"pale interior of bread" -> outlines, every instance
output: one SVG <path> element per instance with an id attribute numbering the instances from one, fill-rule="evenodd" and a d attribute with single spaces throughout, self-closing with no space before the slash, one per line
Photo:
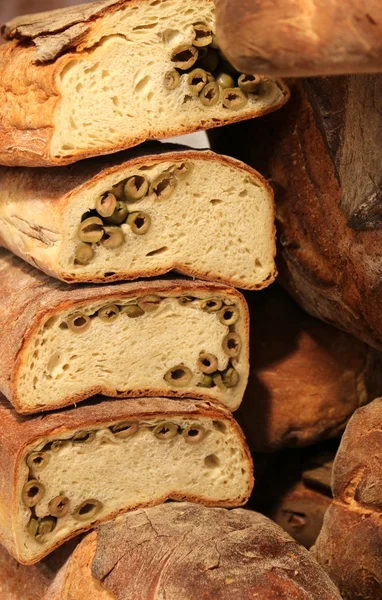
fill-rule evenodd
<path id="1" fill-rule="evenodd" d="M 261 95 L 251 94 L 247 105 L 238 111 L 227 110 L 220 102 L 212 107 L 202 105 L 198 97 L 190 95 L 187 82 L 187 76 L 182 78 L 180 86 L 173 90 L 166 90 L 164 83 L 165 74 L 175 66 L 171 59 L 174 48 L 193 42 L 193 25 L 200 21 L 214 29 L 214 3 L 210 0 L 153 0 L 149 1 L 128 2 L 116 12 L 108 15 L 97 21 L 84 51 L 70 61 L 56 79 L 61 98 L 58 103 L 54 118 L 55 129 L 51 143 L 52 156 L 63 157 L 69 156 L 78 150 L 97 150 L 131 146 L 150 138 L 167 137 L 213 126 L 221 120 L 228 120 L 238 113 L 249 116 L 255 111 L 259 112 L 281 101 L 284 95 L 275 81 L 267 81 Z"/>
<path id="2" fill-rule="evenodd" d="M 182 272 L 194 273 L 204 279 L 221 280 L 241 288 L 261 286 L 274 271 L 274 213 L 273 200 L 267 189 L 238 164 L 238 168 L 224 164 L 216 160 L 190 160 L 194 171 L 184 180 L 179 180 L 172 195 L 162 200 L 150 193 L 139 202 L 128 204 L 129 213 L 142 211 L 151 218 L 150 228 L 145 235 L 136 235 L 127 223 L 121 225 L 126 240 L 121 247 L 112 250 L 105 248 L 102 243 L 94 247 L 94 257 L 88 265 L 75 265 L 75 249 L 78 243 L 78 229 L 82 216 L 89 210 L 94 210 L 96 200 L 120 182 L 135 175 L 143 175 L 151 182 L 179 163 L 169 162 L 162 159 L 150 167 L 128 168 L 108 176 L 80 192 L 68 206 L 64 218 L 65 238 L 60 249 L 60 266 L 68 277 L 107 277 L 114 273 L 130 273 L 129 278 L 155 274 L 156 269 L 163 273 L 174 268 Z"/>
<path id="3" fill-rule="evenodd" d="M 68 399 L 78 395 L 84 398 L 101 391 L 106 395 L 116 396 L 143 395 L 192 395 L 219 400 L 232 410 L 239 406 L 245 390 L 248 374 L 248 344 L 241 304 L 231 295 L 205 293 L 186 295 L 193 300 L 184 304 L 179 301 L 179 297 L 168 297 L 164 294 L 159 294 L 160 302 L 153 312 L 147 312 L 136 318 L 131 318 L 123 313 L 124 307 L 137 303 L 135 298 L 121 299 L 113 298 L 78 306 L 45 319 L 23 349 L 22 362 L 17 381 L 18 399 L 25 410 L 47 409 L 66 404 Z M 199 387 L 204 376 L 197 363 L 201 353 L 212 353 L 218 360 L 217 371 L 224 371 L 232 363 L 239 376 L 238 384 L 225 390 L 218 387 Z M 220 321 L 218 312 L 206 312 L 202 307 L 205 300 L 210 298 L 221 299 L 225 306 L 235 306 L 239 312 L 239 318 L 234 325 L 227 326 Z M 179 365 L 187 367 L 192 373 L 192 379 L 186 387 L 180 387 L 164 379 L 167 372 Z M 223 351 L 223 341 L 230 331 L 239 334 L 242 345 L 239 355 L 232 359 Z M 71 318 L 83 315 L 90 316 L 90 325 L 86 331 L 78 333 L 68 327 Z M 106 322 L 98 316 L 98 311 L 113 304 L 120 308 L 119 316 L 113 322 Z"/>
<path id="4" fill-rule="evenodd" d="M 140 505 L 154 504 L 176 495 L 187 500 L 206 501 L 218 505 L 242 503 L 248 491 L 251 479 L 250 466 L 244 454 L 245 450 L 237 431 L 224 417 L 217 420 L 203 418 L 165 417 L 140 420 L 138 432 L 125 439 L 118 439 L 107 426 L 96 428 L 87 427 L 86 432 L 96 432 L 92 442 L 70 442 L 55 451 L 45 450 L 50 459 L 43 470 L 35 471 L 27 466 L 26 461 L 32 452 L 49 448 L 49 441 L 71 439 L 76 431 L 45 439 L 27 450 L 20 472 L 18 495 L 18 514 L 16 520 L 16 538 L 21 561 L 33 561 L 76 531 L 94 526 L 96 522 Z M 38 542 L 27 531 L 28 524 L 32 518 L 36 520 L 50 515 L 49 503 L 58 496 L 64 496 L 69 499 L 69 513 L 57 519 L 54 530 Z M 44 486 L 45 491 L 43 497 L 33 509 L 25 507 L 22 500 L 22 490 L 28 479 L 37 481 Z M 154 428 L 170 422 L 178 427 L 178 432 L 169 440 L 157 439 Z M 87 519 L 87 500 L 96 500 L 102 504 L 96 514 Z M 206 435 L 197 442 L 187 434 L 187 429 L 193 427 L 201 428 Z M 84 517 L 80 522 L 75 516 L 77 508 L 84 503 L 86 507 Z"/>

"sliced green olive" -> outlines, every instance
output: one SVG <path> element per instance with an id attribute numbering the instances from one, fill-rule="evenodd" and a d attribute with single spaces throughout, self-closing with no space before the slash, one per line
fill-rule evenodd
<path id="1" fill-rule="evenodd" d="M 154 434 L 158 439 L 167 441 L 175 437 L 178 433 L 178 426 L 173 423 L 169 422 L 164 423 L 159 425 L 154 428 Z"/>
<path id="2" fill-rule="evenodd" d="M 126 219 L 128 215 L 128 210 L 126 204 L 122 201 L 117 201 L 117 204 L 115 209 L 112 215 L 109 217 L 105 219 L 106 223 L 114 225 L 121 225 Z"/>
<path id="3" fill-rule="evenodd" d="M 194 36 L 193 45 L 197 47 L 203 47 L 208 46 L 212 43 L 213 39 L 213 33 L 211 29 L 205 24 L 201 22 L 194 24 Z"/>
<path id="4" fill-rule="evenodd" d="M 187 79 L 190 90 L 193 95 L 197 96 L 203 89 L 207 83 L 208 77 L 206 71 L 200 68 L 196 68 L 188 74 L 188 78 Z"/>
<path id="5" fill-rule="evenodd" d="M 75 434 L 72 439 L 72 442 L 76 444 L 86 444 L 90 443 L 95 439 L 95 435 L 96 435 L 94 431 L 88 432 L 90 431 L 80 431 Z"/>
<path id="6" fill-rule="evenodd" d="M 140 200 L 146 196 L 148 192 L 149 188 L 149 183 L 146 177 L 140 175 L 136 175 L 129 178 L 126 183 L 124 187 L 124 194 L 126 201 L 131 202 L 136 202 Z"/>
<path id="7" fill-rule="evenodd" d="M 223 349 L 226 355 L 231 357 L 235 357 L 239 355 L 241 347 L 241 341 L 240 337 L 237 333 L 231 332 L 223 339 Z"/>
<path id="8" fill-rule="evenodd" d="M 111 426 L 110 429 L 116 438 L 121 439 L 126 439 L 129 437 L 131 437 L 138 432 L 139 428 L 139 423 L 135 421 L 124 422 Z"/>
<path id="9" fill-rule="evenodd" d="M 201 380 L 197 385 L 197 387 L 208 388 L 212 388 L 214 383 L 213 384 L 213 380 L 212 376 L 207 375 L 203 375 L 202 379 Z"/>
<path id="10" fill-rule="evenodd" d="M 98 311 L 97 316 L 104 322 L 110 324 L 117 320 L 119 316 L 120 312 L 119 307 L 114 304 L 109 305 L 102 308 Z"/>
<path id="11" fill-rule="evenodd" d="M 223 301 L 221 299 L 213 298 L 202 300 L 200 305 L 202 310 L 203 310 L 209 313 L 216 312 L 217 312 L 221 309 L 223 305 Z"/>
<path id="12" fill-rule="evenodd" d="M 44 486 L 40 482 L 35 479 L 32 479 L 27 482 L 23 488 L 22 493 L 22 498 L 23 502 L 27 507 L 31 507 L 35 506 L 41 501 L 45 494 L 45 490 Z"/>
<path id="13" fill-rule="evenodd" d="M 213 383 L 218 387 L 220 391 L 225 392 L 227 388 L 223 381 L 222 376 L 220 373 L 217 373 L 212 376 L 213 379 Z"/>
<path id="14" fill-rule="evenodd" d="M 51 516 L 58 518 L 63 517 L 69 512 L 70 502 L 69 498 L 61 495 L 54 498 L 50 501 L 49 506 L 49 512 Z"/>
<path id="15" fill-rule="evenodd" d="M 182 434 L 187 443 L 194 444 L 200 443 L 206 436 L 206 430 L 199 424 L 193 424 L 184 430 Z"/>
<path id="16" fill-rule="evenodd" d="M 260 75 L 249 75 L 241 74 L 238 80 L 238 84 L 241 90 L 247 93 L 255 93 L 257 92 L 262 81 Z"/>
<path id="17" fill-rule="evenodd" d="M 108 193 L 97 199 L 96 204 L 96 210 L 99 215 L 104 218 L 111 217 L 113 214 L 117 206 L 117 199 L 113 193 Z"/>
<path id="18" fill-rule="evenodd" d="M 239 309 L 233 306 L 225 306 L 220 310 L 218 314 L 220 322 L 224 325 L 230 326 L 234 324 L 238 321 L 240 315 L 239 314 Z"/>
<path id="19" fill-rule="evenodd" d="M 145 235 L 149 231 L 151 223 L 151 219 L 149 215 L 143 212 L 135 212 L 128 215 L 127 223 L 131 228 L 132 232 L 137 235 Z"/>
<path id="20" fill-rule="evenodd" d="M 189 368 L 182 364 L 181 364 L 174 367 L 167 372 L 164 377 L 165 381 L 174 387 L 185 387 L 189 385 L 191 381 L 193 376 L 192 372 Z"/>
<path id="21" fill-rule="evenodd" d="M 91 245 L 85 243 L 81 243 L 76 246 L 75 251 L 75 263 L 85 266 L 89 264 L 93 259 L 95 254 L 93 249 Z"/>
<path id="22" fill-rule="evenodd" d="M 165 75 L 165 88 L 168 90 L 172 90 L 177 88 L 180 84 L 180 74 L 174 69 L 175 70 L 168 71 Z"/>
<path id="23" fill-rule="evenodd" d="M 95 243 L 99 242 L 102 238 L 104 233 L 103 224 L 102 220 L 98 217 L 91 217 L 84 220 L 79 226 L 78 231 L 78 235 L 79 239 L 83 242 L 91 243 Z"/>
<path id="24" fill-rule="evenodd" d="M 29 455 L 27 459 L 27 466 L 37 472 L 39 472 L 46 468 L 49 463 L 51 457 L 48 452 L 34 452 Z"/>
<path id="25" fill-rule="evenodd" d="M 106 226 L 104 229 L 104 235 L 102 240 L 102 244 L 105 248 L 109 249 L 113 249 L 119 247 L 124 243 L 125 239 L 124 234 L 121 228 L 117 226 Z"/>
<path id="26" fill-rule="evenodd" d="M 198 52 L 197 48 L 191 45 L 187 44 L 183 44 L 175 49 L 172 54 L 171 60 L 176 68 L 185 71 L 189 69 L 194 65 L 198 58 Z"/>
<path id="27" fill-rule="evenodd" d="M 244 107 L 248 102 L 248 98 L 244 92 L 239 88 L 225 88 L 222 93 L 222 102 L 224 107 L 231 110 L 238 110 Z"/>
<path id="28" fill-rule="evenodd" d="M 156 310 L 159 306 L 161 302 L 161 298 L 160 297 L 156 295 L 150 294 L 137 299 L 137 303 L 140 309 L 144 311 L 145 312 L 152 312 Z"/>
<path id="29" fill-rule="evenodd" d="M 215 106 L 218 102 L 220 98 L 220 90 L 219 85 L 215 82 L 210 82 L 205 86 L 199 96 L 201 103 L 205 106 Z"/>
<path id="30" fill-rule="evenodd" d="M 216 81 L 218 84 L 222 89 L 232 88 L 236 85 L 235 84 L 233 77 L 228 73 L 220 72 L 216 77 Z"/>
<path id="31" fill-rule="evenodd" d="M 165 200 L 169 198 L 174 192 L 177 186 L 177 181 L 173 174 L 169 171 L 165 171 L 160 175 L 151 183 L 150 190 L 150 194 L 154 194 L 158 200 Z"/>
<path id="32" fill-rule="evenodd" d="M 198 362 L 197 364 L 200 371 L 205 374 L 211 374 L 217 371 L 218 365 L 218 360 L 215 355 L 208 353 L 201 353 L 199 356 Z"/>
<path id="33" fill-rule="evenodd" d="M 232 367 L 229 367 L 222 375 L 222 379 L 223 383 L 227 388 L 231 388 L 236 386 L 239 382 L 240 377 L 236 370 Z"/>
<path id="34" fill-rule="evenodd" d="M 35 537 L 38 531 L 39 523 L 37 519 L 33 518 L 32 517 L 27 526 L 27 530 L 29 534 L 33 537 Z"/>
<path id="35" fill-rule="evenodd" d="M 136 304 L 131 304 L 122 308 L 121 311 L 122 314 L 126 314 L 129 318 L 137 318 L 141 316 L 146 312 L 142 309 Z"/>
<path id="36" fill-rule="evenodd" d="M 93 519 L 103 508 L 103 504 L 99 501 L 95 499 L 88 499 L 81 503 L 75 510 L 72 514 L 75 519 L 79 521 L 88 521 Z"/>
<path id="37" fill-rule="evenodd" d="M 76 314 L 66 320 L 67 324 L 70 330 L 75 333 L 83 333 L 87 331 L 90 327 L 91 323 L 91 319 L 87 315 L 81 314 Z"/>

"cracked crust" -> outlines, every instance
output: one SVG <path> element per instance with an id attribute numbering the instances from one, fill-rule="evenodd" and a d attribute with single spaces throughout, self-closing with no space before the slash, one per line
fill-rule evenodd
<path id="1" fill-rule="evenodd" d="M 245 337 L 249 337 L 249 318 L 247 306 L 242 295 L 234 289 L 218 284 L 178 279 L 173 280 L 151 281 L 113 285 L 95 286 L 76 285 L 70 287 L 37 271 L 4 250 L 0 248 L 0 276 L 2 283 L 0 290 L 0 328 L 3 334 L 2 359 L 0 363 L 0 390 L 21 414 L 41 411 L 40 407 L 33 410 L 26 409 L 18 395 L 17 381 L 20 370 L 27 359 L 23 351 L 42 323 L 52 316 L 73 307 L 104 299 L 110 302 L 116 297 L 125 298 L 161 292 L 170 296 L 192 293 L 208 294 L 225 293 L 241 306 Z M 179 398 L 188 397 L 190 393 L 166 389 L 143 389 L 125 393 L 130 397 L 139 396 L 173 396 Z M 54 407 L 61 408 L 75 403 L 96 394 L 113 395 L 112 390 L 99 385 L 95 385 L 84 394 L 68 397 L 65 402 Z M 194 398 L 207 399 L 201 390 Z M 124 397 L 124 394 L 117 393 L 115 397 Z"/>
<path id="2" fill-rule="evenodd" d="M 334 465 L 332 485 L 334 500 L 325 517 L 323 528 L 312 552 L 338 586 L 345 600 L 380 600 L 382 587 L 381 563 L 382 559 L 382 469 L 382 397 L 362 408 L 353 415 L 344 434 Z"/>
<path id="3" fill-rule="evenodd" d="M 102 586 L 91 595 L 96 600 L 128 600 L 132 598 L 143 600 L 156 600 L 166 595 L 166 600 L 189 600 L 196 598 L 215 600 L 266 598 L 270 600 L 341 600 L 337 590 L 311 557 L 275 524 L 260 514 L 245 510 L 210 509 L 185 503 L 171 504 L 135 511 L 117 521 L 103 525 L 80 544 L 67 565 L 55 595 L 49 595 L 43 600 L 85 600 L 84 592 L 81 593 L 81 582 L 99 582 Z M 94 579 L 90 579 L 90 569 Z"/>
<path id="4" fill-rule="evenodd" d="M 0 463 L 4 466 L 0 480 L 0 543 L 23 564 L 33 564 L 41 560 L 66 541 L 78 536 L 97 525 L 100 521 L 84 527 L 68 534 L 66 538 L 57 541 L 54 546 L 42 551 L 40 555 L 29 561 L 20 559 L 14 536 L 13 525 L 16 507 L 20 501 L 16 494 L 19 487 L 21 461 L 27 447 L 51 436 L 59 436 L 64 434 L 102 425 L 134 419 L 184 417 L 194 418 L 203 417 L 225 421 L 235 432 L 242 445 L 243 465 L 250 475 L 247 489 L 243 497 L 230 501 L 216 502 L 204 497 L 190 495 L 185 499 L 175 489 L 168 497 L 158 498 L 145 506 L 160 504 L 169 499 L 181 501 L 185 500 L 210 506 L 222 504 L 227 507 L 241 506 L 247 502 L 254 484 L 252 459 L 245 441 L 244 435 L 229 411 L 216 403 L 208 402 L 198 402 L 191 399 L 181 401 L 164 398 L 147 398 L 113 401 L 95 398 L 79 407 L 33 417 L 22 417 L 9 407 L 5 398 L 0 395 L 0 423 L 3 431 L 0 447 Z M 106 517 L 109 521 L 127 510 L 122 510 Z"/>
<path id="5" fill-rule="evenodd" d="M 126 148 L 140 144 L 149 138 L 158 139 L 185 134 L 243 120 L 273 112 L 285 104 L 289 97 L 289 91 L 282 81 L 276 82 L 282 94 L 279 101 L 262 109 L 254 109 L 251 113 L 230 115 L 226 117 L 206 117 L 200 125 L 191 127 L 185 125 L 170 131 L 158 129 L 133 138 L 127 136 L 122 145 L 84 150 L 74 150 L 70 156 L 60 157 L 54 156 L 51 151 L 51 142 L 54 131 L 55 112 L 61 99 L 57 83 L 60 74 L 73 59 L 83 55 L 99 42 L 103 18 L 126 5 L 138 4 L 146 0 L 106 0 L 100 2 L 24 17 L 18 17 L 3 27 L 3 33 L 9 42 L 0 48 L 0 69 L 2 73 L 0 88 L 0 106 L 7 104 L 7 111 L 0 114 L 0 161 L 3 165 L 37 167 L 69 164 L 92 156 L 114 153 Z M 212 4 L 214 0 L 202 0 Z"/>
<path id="6" fill-rule="evenodd" d="M 98 275 L 92 276 L 79 273 L 75 276 L 67 274 L 59 263 L 59 248 L 65 233 L 63 229 L 63 217 L 74 196 L 78 195 L 104 178 L 125 168 L 143 164 L 149 166 L 161 161 L 207 160 L 244 170 L 260 185 L 273 200 L 273 190 L 267 181 L 256 171 L 242 162 L 230 157 L 217 154 L 208 150 L 197 151 L 178 145 L 154 142 L 111 156 L 99 157 L 70 166 L 47 169 L 42 173 L 40 169 L 0 168 L 2 187 L 6 192 L 0 204 L 0 243 L 21 258 L 51 276 L 71 284 L 82 281 L 88 283 L 105 283 L 105 276 Z M 206 274 L 182 264 L 174 263 L 171 268 L 143 270 L 138 274 L 141 278 L 159 276 L 174 270 L 189 277 L 206 279 L 237 287 L 242 285 L 240 281 L 226 280 L 214 274 Z M 28 204 L 24 204 L 23 217 L 18 215 L 11 228 L 7 217 L 8 201 L 14 213 L 18 198 L 28 198 Z M 106 276 L 108 282 L 136 279 L 137 275 L 127 271 Z M 275 279 L 277 272 L 275 266 L 264 281 L 254 284 L 252 289 L 262 289 L 270 285 Z M 271 233 L 273 256 L 276 256 L 275 226 Z"/>

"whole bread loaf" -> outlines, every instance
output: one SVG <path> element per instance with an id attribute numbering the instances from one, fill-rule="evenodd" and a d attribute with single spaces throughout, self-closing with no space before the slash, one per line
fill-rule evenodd
<path id="1" fill-rule="evenodd" d="M 229 412 L 217 405 L 191 400 L 176 401 L 162 398 L 147 398 L 128 400 L 95 399 L 77 408 L 31 418 L 21 417 L 9 408 L 4 398 L 0 397 L 0 422 L 2 430 L 0 450 L 0 541 L 17 560 L 24 564 L 36 563 L 66 541 L 90 529 L 100 522 L 132 509 L 157 504 L 169 499 L 190 501 L 213 506 L 240 506 L 247 501 L 253 486 L 253 465 L 243 434 Z"/>
<path id="2" fill-rule="evenodd" d="M 75 285 L 71 287 L 52 279 L 0 248 L 0 328 L 3 342 L 0 365 L 0 389 L 18 411 L 26 414 L 55 409 L 73 404 L 99 393 L 118 398 L 140 396 L 189 397 L 216 400 L 233 410 L 239 406 L 245 390 L 249 372 L 249 326 L 248 311 L 244 297 L 234 289 L 218 284 L 178 279 L 98 286 Z"/>
<path id="3" fill-rule="evenodd" d="M 25 260 L 49 274 L 67 282 L 100 282 L 156 276 L 174 270 L 193 277 L 222 282 L 241 288 L 260 289 L 269 285 L 275 278 L 275 236 L 273 192 L 262 176 L 246 165 L 234 159 L 218 155 L 209 151 L 199 152 L 179 146 L 154 143 L 114 156 L 95 159 L 64 168 L 40 169 L 0 168 L 1 185 L 0 196 L 0 243 Z"/>
<path id="4" fill-rule="evenodd" d="M 212 0 L 122 0 L 104 0 L 97 2 L 15 19 L 4 26 L 3 33 L 10 42 L 0 49 L 0 68 L 2 75 L 0 92 L 0 164 L 19 166 L 44 166 L 69 164 L 87 157 L 110 153 L 136 145 L 148 139 L 158 139 L 183 134 L 265 114 L 282 106 L 288 98 L 288 90 L 281 81 L 239 75 L 218 50 L 214 33 L 214 4 Z"/>
<path id="5" fill-rule="evenodd" d="M 348 332 L 378 349 L 382 349 L 382 228 L 382 147 L 380 142 L 382 125 L 382 75 L 359 75 L 346 77 L 313 78 L 301 81 L 292 86 L 292 100 L 281 112 L 250 123 L 245 128 L 238 124 L 226 139 L 218 130 L 212 135 L 214 149 L 223 152 L 229 147 L 232 154 L 258 169 L 271 180 L 275 189 L 279 246 L 277 267 L 288 290 L 307 312 Z M 261 146 L 252 140 L 262 139 Z"/>
<path id="6" fill-rule="evenodd" d="M 278 285 L 273 285 L 260 293 L 247 293 L 246 298 L 249 306 L 251 327 L 251 364 L 248 385 L 244 398 L 236 417 L 244 430 L 251 449 L 257 452 L 270 452 L 281 448 L 309 446 L 322 440 L 339 436 L 344 429 L 348 420 L 355 410 L 382 394 L 382 354 L 364 343 L 341 331 L 325 324 L 302 311 Z"/>
<path id="7" fill-rule="evenodd" d="M 382 397 L 360 409 L 351 418 L 341 442 L 334 464 L 332 486 L 334 501 L 325 516 L 323 528 L 312 552 L 339 588 L 344 600 L 381 600 L 382 596 L 382 431 Z"/>

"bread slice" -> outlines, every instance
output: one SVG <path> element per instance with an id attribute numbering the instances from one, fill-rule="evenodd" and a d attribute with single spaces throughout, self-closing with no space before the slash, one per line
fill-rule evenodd
<path id="1" fill-rule="evenodd" d="M 241 77 L 218 50 L 214 33 L 214 1 L 210 0 L 106 0 L 86 5 L 15 19 L 4 27 L 5 37 L 12 41 L 0 50 L 0 164 L 19 166 L 45 166 L 69 164 L 87 157 L 110 153 L 136 145 L 148 139 L 159 139 L 196 131 L 262 115 L 280 108 L 288 100 L 289 92 L 280 80 Z"/>
<path id="2" fill-rule="evenodd" d="M 147 396 L 188 397 L 217 400 L 233 411 L 240 405 L 246 386 L 249 368 L 249 322 L 247 305 L 242 295 L 233 289 L 217 284 L 185 280 L 167 280 L 99 286 L 69 286 L 53 280 L 18 259 L 4 250 L 0 250 L 0 327 L 3 343 L 0 365 L 0 389 L 21 414 L 50 410 L 76 403 L 98 393 L 114 397 Z"/>
<path id="3" fill-rule="evenodd" d="M 258 173 L 237 160 L 206 151 L 184 150 L 182 146 L 154 144 L 115 156 L 95 159 L 69 167 L 46 170 L 36 169 L 0 169 L 2 185 L 0 192 L 0 243 L 46 273 L 69 283 L 78 282 L 99 282 L 149 277 L 176 270 L 184 274 L 209 280 L 220 281 L 239 288 L 258 289 L 268 286 L 275 278 L 275 239 L 273 194 L 269 186 Z M 118 209 L 109 216 L 118 201 Z"/>
<path id="4" fill-rule="evenodd" d="M 242 432 L 228 411 L 211 403 L 188 400 L 177 401 L 164 398 L 91 402 L 77 408 L 37 417 L 19 417 L 1 396 L 0 421 L 2 430 L 0 496 L 0 541 L 19 562 L 29 565 L 37 562 L 67 540 L 91 528 L 98 523 L 133 508 L 157 504 L 169 499 L 179 500 L 184 499 L 213 506 L 238 506 L 246 502 L 253 486 L 253 466 Z"/>
<path id="5" fill-rule="evenodd" d="M 114 522 L 103 524 L 97 531 L 90 534 L 79 544 L 42 600 L 154 600 L 193 600 L 200 598 L 212 600 L 341 600 L 341 596 L 333 583 L 307 551 L 296 543 L 274 523 L 259 513 L 242 509 L 228 510 L 220 508 L 210 508 L 183 503 L 170 503 L 160 506 L 137 510 Z"/>

